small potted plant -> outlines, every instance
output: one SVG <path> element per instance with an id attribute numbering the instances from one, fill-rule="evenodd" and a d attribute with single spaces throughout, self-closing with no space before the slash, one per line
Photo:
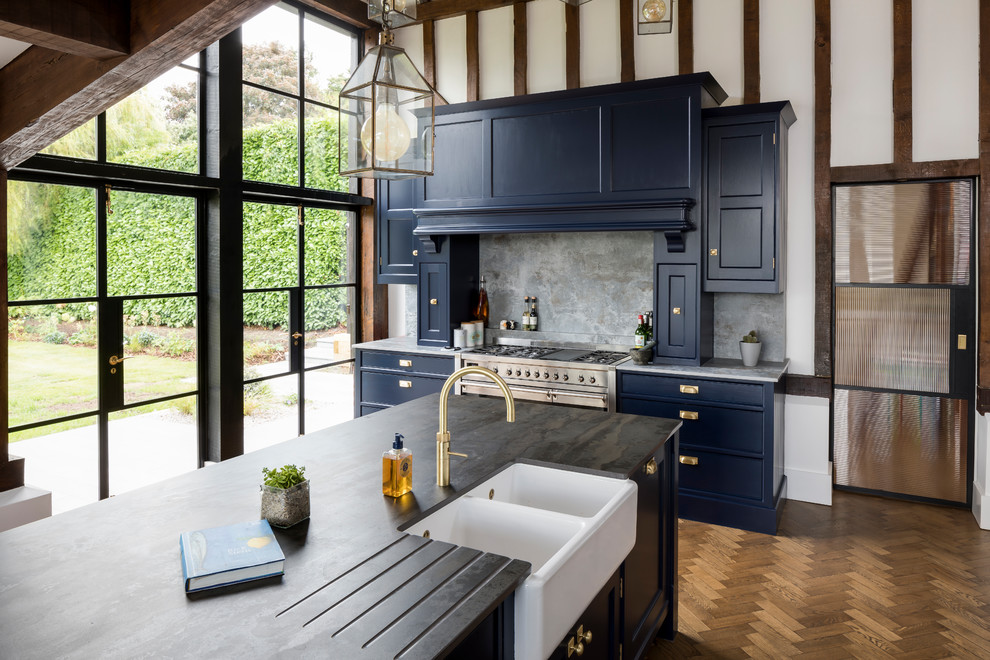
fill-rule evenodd
<path id="1" fill-rule="evenodd" d="M 743 365 L 749 367 L 756 366 L 758 362 L 762 346 L 757 335 L 755 330 L 751 330 L 748 334 L 744 336 L 740 342 L 740 348 Z"/>
<path id="2" fill-rule="evenodd" d="M 310 482 L 304 477 L 305 467 L 298 468 L 294 465 L 286 465 L 281 468 L 271 469 L 263 468 L 261 516 L 274 526 L 284 528 L 290 527 L 310 517 Z"/>

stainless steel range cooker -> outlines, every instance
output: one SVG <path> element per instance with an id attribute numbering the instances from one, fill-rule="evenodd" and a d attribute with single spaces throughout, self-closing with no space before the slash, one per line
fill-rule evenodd
<path id="1" fill-rule="evenodd" d="M 488 368 L 503 377 L 516 399 L 600 409 L 614 412 L 616 408 L 616 383 L 615 366 L 629 359 L 627 352 L 556 346 L 540 346 L 499 344 L 463 351 L 458 356 L 458 367 L 476 365 Z M 459 381 L 458 393 L 501 396 L 497 386 L 483 376 L 467 375 Z"/>

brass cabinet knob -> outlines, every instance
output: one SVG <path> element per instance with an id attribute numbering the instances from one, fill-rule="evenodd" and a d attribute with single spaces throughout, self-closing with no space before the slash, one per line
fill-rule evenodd
<path id="1" fill-rule="evenodd" d="M 587 631 L 583 630 L 583 625 L 578 627 L 576 638 L 580 641 L 586 644 L 590 644 L 592 640 L 592 633 L 589 628 Z"/>
<path id="2" fill-rule="evenodd" d="M 679 307 L 674 307 L 672 310 L 672 314 L 676 315 L 680 315 L 681 313 L 681 308 Z"/>
<path id="3" fill-rule="evenodd" d="M 412 253 L 413 256 L 418 256 L 418 250 L 413 250 Z"/>
<path id="4" fill-rule="evenodd" d="M 431 298 L 429 302 L 431 306 L 432 305 L 437 305 L 438 303 L 438 299 L 434 298 Z"/>
<path id="5" fill-rule="evenodd" d="M 684 465 L 695 466 L 699 464 L 698 458 L 694 456 L 681 455 L 679 458 L 679 462 Z"/>
<path id="6" fill-rule="evenodd" d="M 718 254 L 718 250 L 717 248 L 713 248 L 709 250 L 710 257 L 711 256 L 717 256 Z"/>
<path id="7" fill-rule="evenodd" d="M 579 656 L 583 655 L 584 649 L 584 645 L 580 642 L 576 642 L 574 637 L 572 637 L 568 640 L 567 649 L 567 657 L 569 658 L 573 655 Z"/>
<path id="8" fill-rule="evenodd" d="M 651 458 L 644 466 L 644 472 L 648 475 L 652 475 L 656 473 L 658 468 L 658 464 L 655 458 Z"/>

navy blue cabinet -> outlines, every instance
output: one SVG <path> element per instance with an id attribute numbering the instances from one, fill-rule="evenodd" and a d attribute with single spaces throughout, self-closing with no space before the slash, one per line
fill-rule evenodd
<path id="1" fill-rule="evenodd" d="M 716 292 L 781 293 L 784 289 L 785 220 L 786 210 L 787 130 L 795 118 L 789 101 L 704 110 L 703 114 L 705 166 L 704 229 L 705 237 L 702 261 L 704 268 L 704 290 Z"/>
<path id="2" fill-rule="evenodd" d="M 421 251 L 418 258 L 417 344 L 445 347 L 453 344 L 452 327 L 459 327 L 461 322 L 471 320 L 479 287 L 479 251 L 478 236 L 448 236 L 440 241 L 436 252 Z"/>
<path id="3" fill-rule="evenodd" d="M 412 236 L 417 222 L 413 213 L 414 179 L 404 179 L 395 181 L 381 180 L 376 183 L 376 238 L 378 262 L 377 267 L 377 282 L 383 284 L 416 284 L 418 275 L 416 265 L 419 247 L 419 241 Z"/>
<path id="4" fill-rule="evenodd" d="M 681 419 L 679 467 L 679 515 L 683 518 L 765 533 L 775 534 L 782 510 L 785 479 L 783 472 L 783 391 L 781 382 L 750 382 L 650 374 L 619 371 L 618 376 L 618 408 L 623 413 Z"/>
<path id="5" fill-rule="evenodd" d="M 430 394 L 440 391 L 447 377 L 454 371 L 454 357 L 439 357 L 360 349 L 355 350 L 356 361 L 354 402 L 356 418 Z"/>

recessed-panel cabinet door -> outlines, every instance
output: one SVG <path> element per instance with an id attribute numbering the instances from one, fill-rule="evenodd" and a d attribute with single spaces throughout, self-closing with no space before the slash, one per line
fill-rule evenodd
<path id="1" fill-rule="evenodd" d="M 698 305 L 696 290 L 697 276 L 697 266 L 693 264 L 658 264 L 656 281 L 657 313 L 655 328 L 658 356 L 663 357 L 691 359 L 697 357 L 698 337 L 697 323 Z"/>
<path id="2" fill-rule="evenodd" d="M 419 243 L 412 234 L 417 224 L 413 210 L 413 189 L 415 179 L 393 181 L 382 180 L 376 183 L 376 205 L 378 264 L 378 283 L 401 284 L 413 284 L 417 283 L 416 252 Z"/>
<path id="3" fill-rule="evenodd" d="M 418 335 L 419 343 L 445 345 L 449 344 L 449 333 L 448 267 L 446 263 L 420 263 L 419 268 Z"/>

